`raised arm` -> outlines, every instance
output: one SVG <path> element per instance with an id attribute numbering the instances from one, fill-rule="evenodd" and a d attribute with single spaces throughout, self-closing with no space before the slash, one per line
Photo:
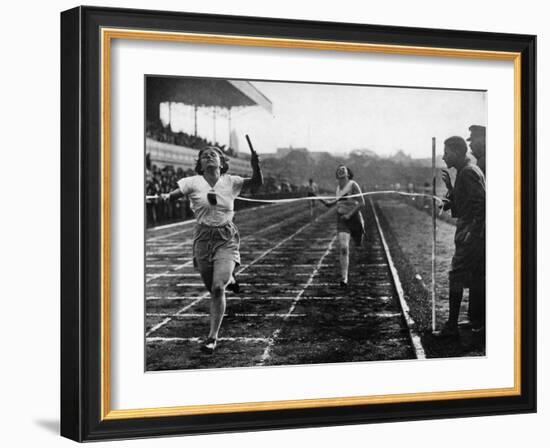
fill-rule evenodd
<path id="1" fill-rule="evenodd" d="M 249 188 L 252 194 L 256 193 L 259 188 L 263 185 L 263 177 L 260 166 L 258 154 L 254 149 L 247 134 L 246 139 L 248 143 L 250 150 L 251 156 L 250 161 L 252 169 L 252 178 L 245 178 L 243 184 L 243 188 Z"/>

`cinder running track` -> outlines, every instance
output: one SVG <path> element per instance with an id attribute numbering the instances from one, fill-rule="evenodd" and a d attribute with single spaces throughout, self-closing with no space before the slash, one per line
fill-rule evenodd
<path id="1" fill-rule="evenodd" d="M 147 232 L 146 249 L 145 322 L 146 370 L 165 370 L 283 365 L 400 359 L 410 359 L 423 356 L 422 346 L 417 346 L 399 295 L 399 285 L 372 206 L 367 202 L 366 218 L 367 236 L 362 247 L 352 247 L 350 270 L 350 285 L 346 290 L 339 287 L 338 247 L 334 210 L 318 205 L 314 219 L 310 217 L 309 205 L 304 203 L 272 205 L 243 210 L 236 215 L 235 221 L 241 233 L 241 265 L 237 274 L 242 288 L 238 297 L 228 292 L 226 315 L 223 322 L 217 349 L 213 355 L 205 355 L 200 350 L 200 343 L 207 334 L 209 325 L 209 298 L 198 274 L 192 266 L 191 251 L 193 222 Z"/>

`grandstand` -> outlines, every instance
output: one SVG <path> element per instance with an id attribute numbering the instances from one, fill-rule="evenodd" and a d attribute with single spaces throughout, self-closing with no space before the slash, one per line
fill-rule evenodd
<path id="1" fill-rule="evenodd" d="M 197 134 L 197 111 L 201 108 L 213 108 L 223 111 L 228 121 L 229 136 L 233 131 L 231 124 L 233 110 L 249 107 L 260 107 L 270 113 L 272 112 L 272 105 L 269 99 L 248 81 L 226 80 L 203 78 L 184 78 L 149 76 L 146 80 L 146 153 L 150 156 L 151 163 L 160 167 L 171 166 L 185 170 L 193 169 L 196 161 L 196 150 L 208 145 L 215 144 L 221 147 L 230 160 L 231 171 L 236 174 L 245 175 L 251 174 L 247 157 L 239 157 L 230 145 L 221 145 L 216 142 L 211 142 Z M 160 109 L 161 103 L 172 103 L 181 103 L 192 106 L 195 112 L 194 117 L 194 134 L 190 135 L 182 132 L 173 132 L 168 124 L 165 128 L 160 122 Z"/>
<path id="2" fill-rule="evenodd" d="M 146 195 L 153 196 L 176 189 L 176 181 L 183 177 L 193 175 L 199 149 L 214 144 L 222 149 L 229 161 L 231 173 L 243 176 L 252 175 L 248 154 L 240 154 L 230 146 L 235 140 L 235 131 L 230 124 L 233 111 L 251 107 L 259 107 L 271 113 L 273 105 L 259 90 L 247 81 L 222 80 L 205 78 L 191 78 L 148 76 L 146 80 L 146 128 L 145 141 L 146 163 Z M 167 205 L 158 201 L 147 201 L 147 226 L 150 227 L 165 223 L 189 219 L 192 215 L 187 198 Z M 202 108 L 216 109 L 219 113 L 211 117 L 213 121 L 222 114 L 228 119 L 228 145 L 222 145 L 197 134 L 197 111 Z M 163 103 L 181 103 L 194 108 L 194 133 L 174 132 L 170 122 L 165 126 L 161 121 L 160 110 Z"/>
<path id="3" fill-rule="evenodd" d="M 150 155 L 151 162 L 162 168 L 166 166 L 172 166 L 186 170 L 194 169 L 197 157 L 197 149 L 164 142 L 160 142 L 150 138 L 146 138 L 146 153 Z M 236 174 L 244 176 L 249 176 L 251 172 L 250 164 L 248 160 L 241 158 L 226 156 L 229 160 L 232 174 Z"/>

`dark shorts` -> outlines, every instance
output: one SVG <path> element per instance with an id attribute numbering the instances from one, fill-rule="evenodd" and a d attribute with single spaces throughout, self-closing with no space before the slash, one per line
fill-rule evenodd
<path id="1" fill-rule="evenodd" d="M 231 221 L 223 226 L 215 227 L 199 224 L 195 228 L 193 242 L 193 258 L 195 267 L 201 270 L 213 265 L 215 261 L 226 260 L 235 262 L 236 266 L 240 264 L 240 254 L 239 252 L 240 238 L 237 227 Z"/>
<path id="2" fill-rule="evenodd" d="M 347 220 L 343 219 L 341 214 L 337 212 L 337 233 L 349 233 L 351 237 L 356 245 L 361 245 L 362 239 L 364 232 L 364 224 L 362 216 L 360 212 L 356 212 Z"/>

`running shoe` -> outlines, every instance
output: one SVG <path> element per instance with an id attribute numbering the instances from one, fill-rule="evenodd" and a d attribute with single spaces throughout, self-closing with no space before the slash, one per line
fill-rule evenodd
<path id="1" fill-rule="evenodd" d="M 232 291 L 235 294 L 239 294 L 240 290 L 240 285 L 239 283 L 233 275 L 232 277 L 232 281 L 226 286 L 226 290 Z"/>
<path id="2" fill-rule="evenodd" d="M 218 341 L 214 338 L 207 338 L 203 343 L 201 347 L 201 351 L 204 353 L 209 354 L 213 354 L 215 350 L 217 342 Z"/>

